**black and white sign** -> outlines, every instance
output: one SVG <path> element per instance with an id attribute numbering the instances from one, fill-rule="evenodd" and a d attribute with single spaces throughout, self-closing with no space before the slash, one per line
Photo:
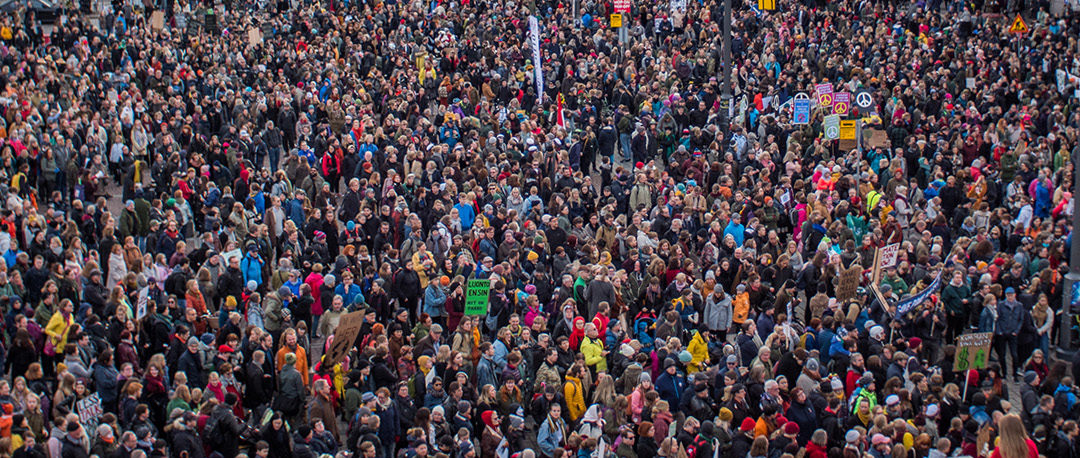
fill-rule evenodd
<path id="1" fill-rule="evenodd" d="M 861 90 L 855 94 L 855 103 L 857 107 L 861 110 L 867 110 L 873 106 L 873 96 L 869 91 Z"/>

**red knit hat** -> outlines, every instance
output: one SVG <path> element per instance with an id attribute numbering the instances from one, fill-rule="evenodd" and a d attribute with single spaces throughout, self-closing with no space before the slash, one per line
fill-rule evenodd
<path id="1" fill-rule="evenodd" d="M 748 432 L 753 431 L 756 425 L 756 421 L 752 418 L 748 417 L 743 420 L 740 430 L 744 432 Z"/>
<path id="2" fill-rule="evenodd" d="M 494 428 L 495 426 L 493 422 L 493 417 L 495 412 L 491 410 L 487 410 L 481 414 L 482 420 L 485 425 L 490 426 Z"/>
<path id="3" fill-rule="evenodd" d="M 798 435 L 800 431 L 800 427 L 797 423 L 788 421 L 784 426 L 784 435 Z"/>

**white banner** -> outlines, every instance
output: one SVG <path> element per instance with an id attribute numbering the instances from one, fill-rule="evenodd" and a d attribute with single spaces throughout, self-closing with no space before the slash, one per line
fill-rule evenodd
<path id="1" fill-rule="evenodd" d="M 535 16 L 530 16 L 529 20 L 531 39 L 533 54 L 533 62 L 535 74 L 534 77 L 536 84 L 537 102 L 542 102 L 543 98 L 543 75 L 541 55 L 540 44 L 540 36 L 538 20 Z"/>

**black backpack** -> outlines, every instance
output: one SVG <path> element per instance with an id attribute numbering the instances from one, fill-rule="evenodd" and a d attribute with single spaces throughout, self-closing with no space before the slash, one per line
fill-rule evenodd
<path id="1" fill-rule="evenodd" d="M 204 436 L 208 444 L 212 447 L 217 447 L 225 444 L 228 439 L 228 435 L 222 422 L 223 418 L 221 413 L 215 411 L 207 421 L 206 425 L 204 427 Z"/>

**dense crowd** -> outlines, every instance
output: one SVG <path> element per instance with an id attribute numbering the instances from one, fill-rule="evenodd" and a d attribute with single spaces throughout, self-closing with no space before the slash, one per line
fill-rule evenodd
<path id="1" fill-rule="evenodd" d="M 1074 205 L 1074 156 L 1080 153 L 1080 9 L 1075 1 L 784 1 L 768 12 L 745 0 L 733 0 L 731 109 L 721 114 L 723 1 L 635 1 L 624 20 L 625 38 L 609 26 L 612 2 L 347 0 L 205 4 L 178 2 L 77 3 L 45 14 L 13 3 L 0 17 L 0 313 L 0 458 L 258 457 L 899 458 L 1080 456 L 1080 363 L 1054 351 L 1080 325 L 1065 298 Z M 860 142 L 827 140 L 823 122 L 833 109 L 815 102 L 807 124 L 794 124 L 792 98 L 826 82 L 841 92 L 870 94 Z M 973 332 L 992 333 L 992 354 L 958 358 L 957 339 Z M 474 280 L 489 280 L 485 314 L 465 314 Z M 334 346 L 343 317 L 363 319 L 350 342 Z M 1017 12 L 1026 19 L 1027 33 L 1008 34 Z M 882 248 L 898 246 L 896 263 L 881 263 Z M 958 372 L 959 358 L 978 368 Z"/>

